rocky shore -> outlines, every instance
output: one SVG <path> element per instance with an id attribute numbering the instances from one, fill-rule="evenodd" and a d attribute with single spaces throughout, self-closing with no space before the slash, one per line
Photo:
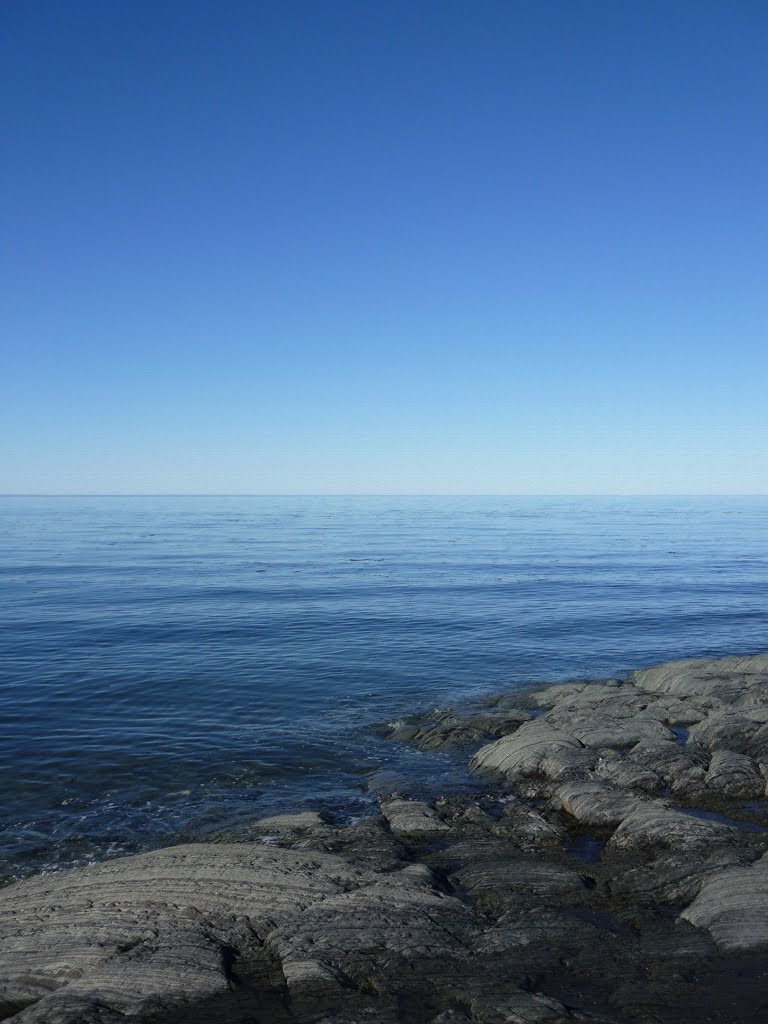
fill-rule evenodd
<path id="1" fill-rule="evenodd" d="M 470 714 L 443 712 L 392 728 L 392 739 L 428 749 L 465 748 L 473 771 L 488 788 L 474 793 L 447 793 L 430 804 L 393 791 L 382 796 L 379 816 L 337 828 L 313 812 L 255 821 L 245 841 L 184 845 L 19 882 L 0 891 L 0 1018 L 23 1024 L 113 1024 L 118 1021 L 217 1024 L 393 1024 L 397 1022 L 500 1024 L 758 1022 L 768 1017 L 768 654 L 749 657 L 675 662 L 635 672 L 626 680 L 571 683 L 498 698 Z"/>

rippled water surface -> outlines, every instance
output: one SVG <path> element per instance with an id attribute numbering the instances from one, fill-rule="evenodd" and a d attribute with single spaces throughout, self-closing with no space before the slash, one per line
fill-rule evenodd
<path id="1" fill-rule="evenodd" d="M 364 784 L 384 772 L 415 780 L 456 779 L 463 770 L 455 756 L 413 753 L 379 737 L 368 726 L 425 708 L 532 681 L 613 674 L 667 658 L 745 652 L 768 649 L 768 499 L 310 498 L 218 497 L 44 498 L 0 497 L 1 800 L 3 836 L 1 874 L 10 875 L 205 836 L 280 808 L 323 807 L 340 814 L 366 813 L 371 801 Z"/>

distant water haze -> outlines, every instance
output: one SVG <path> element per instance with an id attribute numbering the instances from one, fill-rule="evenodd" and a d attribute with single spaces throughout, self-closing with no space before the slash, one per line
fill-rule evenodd
<path id="1" fill-rule="evenodd" d="M 5 735 L 0 751 L 3 872 L 9 875 L 162 845 L 181 837 L 198 838 L 279 809 L 324 808 L 343 817 L 373 810 L 366 783 L 390 772 L 421 788 L 465 780 L 464 756 L 413 752 L 378 736 L 370 726 L 437 705 L 539 680 L 605 676 L 669 658 L 747 652 L 768 649 L 768 498 L 106 497 L 0 498 L 0 703 Z"/>

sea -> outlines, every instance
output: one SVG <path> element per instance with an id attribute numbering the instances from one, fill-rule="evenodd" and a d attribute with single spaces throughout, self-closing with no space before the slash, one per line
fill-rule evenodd
<path id="1" fill-rule="evenodd" d="M 387 722 L 542 682 L 623 675 L 635 668 L 674 658 L 768 651 L 768 497 L 530 497 L 0 496 L 0 879 L 6 880 L 177 843 L 240 835 L 259 816 L 314 808 L 341 822 L 374 813 L 376 793 L 391 788 L 415 795 L 471 784 L 462 753 L 422 753 L 385 737 Z"/>

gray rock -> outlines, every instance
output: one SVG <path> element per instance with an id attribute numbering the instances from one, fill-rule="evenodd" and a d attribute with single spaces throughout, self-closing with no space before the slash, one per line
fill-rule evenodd
<path id="1" fill-rule="evenodd" d="M 470 768 L 475 771 L 497 772 L 503 775 L 511 782 L 523 779 L 528 776 L 542 775 L 553 780 L 575 777 L 585 777 L 597 759 L 597 755 L 569 733 L 555 729 L 543 718 L 524 725 L 513 735 L 502 738 L 482 748 L 471 760 Z"/>
<path id="2" fill-rule="evenodd" d="M 707 929 L 721 949 L 728 951 L 741 951 L 768 948 L 768 859 L 764 857 L 753 866 L 729 868 L 710 876 L 703 884 L 698 896 L 688 908 L 681 914 L 681 918 L 698 927 Z"/>
<path id="3" fill-rule="evenodd" d="M 718 822 L 693 816 L 667 807 L 660 801 L 653 800 L 639 804 L 621 823 L 613 834 L 608 845 L 612 850 L 637 852 L 644 850 L 655 852 L 672 849 L 677 852 L 684 852 L 692 854 L 701 849 L 706 849 L 715 844 L 728 845 L 736 840 L 735 829 Z"/>
<path id="4" fill-rule="evenodd" d="M 426 724 L 405 724 L 394 729 L 391 734 L 392 738 L 408 742 L 423 750 L 447 749 L 482 744 L 493 738 L 510 734 L 516 731 L 521 724 L 532 719 L 530 712 L 514 708 L 506 708 L 502 710 L 469 714 L 463 717 L 452 711 L 435 712 Z"/>
<path id="5" fill-rule="evenodd" d="M 649 767 L 639 764 L 628 756 L 611 755 L 600 757 L 594 769 L 594 774 L 599 778 L 611 783 L 619 788 L 651 794 L 658 794 L 664 786 L 664 780 L 654 771 Z"/>
<path id="6" fill-rule="evenodd" d="M 627 681 L 641 689 L 657 693 L 673 694 L 677 696 L 712 697 L 731 705 L 750 690 L 764 692 L 768 691 L 768 653 L 750 656 L 715 659 L 689 659 L 670 662 L 632 673 Z"/>
<path id="7" fill-rule="evenodd" d="M 684 746 L 663 742 L 661 743 L 642 743 L 635 746 L 628 755 L 628 760 L 635 764 L 652 771 L 663 780 L 671 792 L 681 797 L 687 796 L 693 798 L 706 792 L 706 775 L 709 765 L 709 756 L 705 751 L 690 744 Z"/>
<path id="8" fill-rule="evenodd" d="M 434 810 L 424 801 L 413 801 L 401 799 L 396 799 L 381 804 L 381 810 L 394 834 L 401 837 L 418 837 L 448 831 L 448 826 L 440 820 Z"/>
<path id="9" fill-rule="evenodd" d="M 548 847 L 560 847 L 565 843 L 567 836 L 563 828 L 547 819 L 536 810 L 517 800 L 512 800 L 505 805 L 501 818 L 493 828 L 494 834 L 508 837 L 519 849 L 533 851 Z"/>
<path id="10" fill-rule="evenodd" d="M 268 833 L 279 833 L 287 831 L 302 831 L 327 827 L 327 822 L 319 812 L 311 811 L 277 815 L 255 820 L 250 827 L 256 831 Z"/>
<path id="11" fill-rule="evenodd" d="M 456 975 L 459 965 L 466 959 L 476 924 L 471 910 L 457 900 L 436 890 L 431 873 L 423 865 L 412 865 L 400 871 L 379 876 L 372 884 L 329 896 L 308 906 L 302 913 L 287 920 L 270 933 L 266 945 L 281 962 L 292 1004 L 311 1006 L 342 995 L 336 990 L 351 986 L 357 989 L 380 986 L 386 977 L 394 977 L 407 970 L 415 984 L 433 984 Z"/>
<path id="12" fill-rule="evenodd" d="M 564 783 L 556 792 L 556 799 L 563 811 L 573 817 L 581 824 L 601 828 L 617 826 L 640 805 L 640 798 L 628 795 L 620 790 L 604 782 L 577 782 Z"/>
<path id="13" fill-rule="evenodd" d="M 502 996 L 486 996 L 475 999 L 472 1004 L 472 1020 L 480 1024 L 566 1024 L 573 1022 L 573 1018 L 567 1009 L 560 1001 L 541 994 L 528 992 L 517 989 L 510 989 Z"/>
<path id="14" fill-rule="evenodd" d="M 228 988 L 227 951 L 255 945 L 279 923 L 336 893 L 374 883 L 376 875 L 336 857 L 281 850 L 257 844 L 199 844 L 177 847 L 48 876 L 39 876 L 0 890 L 0 934 L 3 940 L 0 994 L 6 1005 L 20 1008 L 35 1003 L 18 1021 L 110 1021 L 117 1015 L 159 1013 L 226 993 Z"/>
<path id="15" fill-rule="evenodd" d="M 762 804 L 738 806 L 762 793 L 768 770 L 768 656 L 662 665 L 633 675 L 632 682 L 573 683 L 533 696 L 545 713 L 532 721 L 515 709 L 512 696 L 498 698 L 489 712 L 439 712 L 407 727 L 428 730 L 415 742 L 439 745 L 504 732 L 473 757 L 472 769 L 495 773 L 487 792 L 445 794 L 433 804 L 405 798 L 407 784 L 382 771 L 373 781 L 384 815 L 337 827 L 312 812 L 275 816 L 238 829 L 251 842 L 185 846 L 31 880 L 0 890 L 0 1015 L 18 1024 L 189 1024 L 509 1024 L 623 1020 L 672 1024 L 712 1018 L 722 1024 L 749 1024 L 768 1015 L 763 955 L 768 949 L 768 836 L 760 828 Z M 712 808 L 758 825 L 753 831 L 729 826 Z M 673 724 L 691 727 L 685 743 L 670 733 Z"/>
<path id="16" fill-rule="evenodd" d="M 718 750 L 713 754 L 705 779 L 707 788 L 725 797 L 746 800 L 762 796 L 765 789 L 765 781 L 754 761 L 745 755 L 726 750 Z"/>
<path id="17" fill-rule="evenodd" d="M 722 711 L 710 714 L 690 729 L 689 740 L 710 751 L 727 750 L 743 753 L 747 748 L 752 737 L 760 727 L 760 723 L 731 708 L 727 708 Z"/>

